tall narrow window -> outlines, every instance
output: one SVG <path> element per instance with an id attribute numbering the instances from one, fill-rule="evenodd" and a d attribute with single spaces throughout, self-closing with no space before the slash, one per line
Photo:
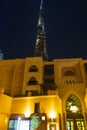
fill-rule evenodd
<path id="1" fill-rule="evenodd" d="M 47 75 L 53 75 L 54 73 L 54 65 L 45 65 L 44 68 L 44 74 Z"/>

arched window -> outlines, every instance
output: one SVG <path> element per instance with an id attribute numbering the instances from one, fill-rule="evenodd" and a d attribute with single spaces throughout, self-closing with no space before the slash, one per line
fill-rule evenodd
<path id="1" fill-rule="evenodd" d="M 70 70 L 66 70 L 68 71 L 65 71 L 64 75 L 67 76 L 74 76 L 76 74 L 72 71 Z"/>
<path id="2" fill-rule="evenodd" d="M 63 76 L 75 76 L 76 74 L 76 69 L 73 67 L 64 67 L 62 70 Z"/>
<path id="3" fill-rule="evenodd" d="M 29 72 L 37 72 L 38 70 L 37 66 L 36 65 L 32 65 L 29 70 Z"/>
<path id="4" fill-rule="evenodd" d="M 36 78 L 35 77 L 31 77 L 28 82 L 28 85 L 37 85 L 38 84 Z"/>

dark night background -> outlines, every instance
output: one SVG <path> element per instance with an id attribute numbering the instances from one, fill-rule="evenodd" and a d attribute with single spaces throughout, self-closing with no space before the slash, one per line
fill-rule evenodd
<path id="1" fill-rule="evenodd" d="M 80 58 L 87 59 L 87 0 L 43 0 L 44 2 L 44 15 L 45 29 L 47 37 L 47 50 L 50 61 L 52 59 L 58 58 Z M 34 55 L 35 43 L 37 28 L 37 24 L 39 12 L 40 0 L 0 0 L 0 49 L 3 51 L 5 60 L 6 59 L 18 58 L 22 58 L 29 57 Z"/>

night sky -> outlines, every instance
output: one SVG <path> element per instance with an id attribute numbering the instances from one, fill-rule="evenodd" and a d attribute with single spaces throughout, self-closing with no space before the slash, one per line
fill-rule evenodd
<path id="1" fill-rule="evenodd" d="M 47 50 L 49 58 L 49 60 L 53 59 L 74 58 L 80 58 L 87 59 L 87 0 L 43 0 L 44 2 L 44 19 L 45 27 L 47 42 Z M 40 0 L 0 0 L 0 48 L 3 52 L 4 54 L 4 58 L 7 59 L 21 58 L 30 57 L 34 55 L 35 44 L 37 28 L 37 24 L 39 12 Z"/>

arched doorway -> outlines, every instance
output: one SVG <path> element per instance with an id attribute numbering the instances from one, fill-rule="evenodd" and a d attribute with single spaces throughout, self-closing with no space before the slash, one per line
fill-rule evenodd
<path id="1" fill-rule="evenodd" d="M 84 119 L 84 118 L 82 114 L 82 109 L 80 101 L 75 95 L 71 95 L 71 97 L 70 95 L 66 102 L 66 129 L 69 130 L 85 130 Z"/>

